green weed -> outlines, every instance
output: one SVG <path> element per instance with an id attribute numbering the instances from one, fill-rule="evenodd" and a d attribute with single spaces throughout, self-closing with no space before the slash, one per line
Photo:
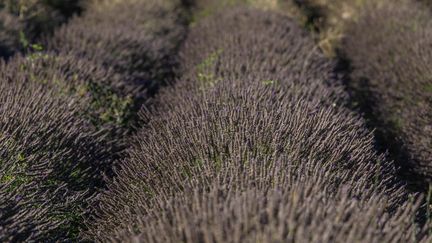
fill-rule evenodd
<path id="1" fill-rule="evenodd" d="M 207 56 L 201 63 L 197 65 L 196 69 L 197 71 L 197 77 L 200 84 L 199 84 L 201 89 L 206 90 L 206 89 L 214 87 L 214 85 L 218 82 L 219 78 L 214 74 L 214 68 L 218 59 L 223 52 L 223 50 L 222 49 L 218 49 Z"/>

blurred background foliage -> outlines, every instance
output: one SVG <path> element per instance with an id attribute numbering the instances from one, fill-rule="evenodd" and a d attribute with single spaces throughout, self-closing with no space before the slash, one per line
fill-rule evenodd
<path id="1" fill-rule="evenodd" d="M 54 28 L 66 22 L 69 18 L 75 14 L 80 14 L 82 10 L 82 5 L 84 1 L 80 0 L 4 0 L 0 2 L 0 56 L 7 58 L 19 51 L 24 51 L 29 48 L 30 44 L 36 42 L 41 36 L 52 32 Z"/>

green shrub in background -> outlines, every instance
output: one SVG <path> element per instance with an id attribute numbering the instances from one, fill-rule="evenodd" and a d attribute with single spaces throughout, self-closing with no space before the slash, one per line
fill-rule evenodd
<path id="1" fill-rule="evenodd" d="M 82 12 L 81 0 L 5 0 L 0 3 L 0 32 L 2 36 L 0 39 L 0 55 L 4 57 L 8 57 L 12 55 L 16 52 L 26 50 L 29 43 L 36 42 L 38 38 L 42 35 L 51 33 L 55 27 L 57 27 L 63 23 L 74 14 Z"/>

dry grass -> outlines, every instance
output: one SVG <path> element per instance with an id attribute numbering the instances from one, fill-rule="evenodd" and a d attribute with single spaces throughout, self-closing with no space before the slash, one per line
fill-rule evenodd
<path id="1" fill-rule="evenodd" d="M 199 20 L 203 17 L 207 17 L 225 8 L 231 8 L 237 6 L 247 6 L 258 9 L 272 11 L 287 15 L 295 19 L 302 24 L 306 22 L 306 19 L 304 15 L 300 10 L 294 0 L 282 0 L 284 1 L 276 0 L 197 0 L 194 1 L 195 13 L 194 22 Z"/>
<path id="2" fill-rule="evenodd" d="M 330 57 L 336 57 L 336 52 L 344 35 L 346 25 L 351 21 L 355 21 L 361 12 L 363 7 L 368 3 L 378 1 L 372 0 L 301 0 L 302 9 L 306 10 L 305 15 L 313 15 L 310 23 L 314 29 L 318 29 L 318 35 L 319 45 L 326 55 Z"/>

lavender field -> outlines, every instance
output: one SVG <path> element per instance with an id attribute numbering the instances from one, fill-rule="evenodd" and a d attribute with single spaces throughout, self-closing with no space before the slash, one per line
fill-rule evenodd
<path id="1" fill-rule="evenodd" d="M 329 242 L 432 242 L 432 3 L 427 0 L 0 0 L 0 242 L 195 242 L 199 243 L 250 242 Z"/>

